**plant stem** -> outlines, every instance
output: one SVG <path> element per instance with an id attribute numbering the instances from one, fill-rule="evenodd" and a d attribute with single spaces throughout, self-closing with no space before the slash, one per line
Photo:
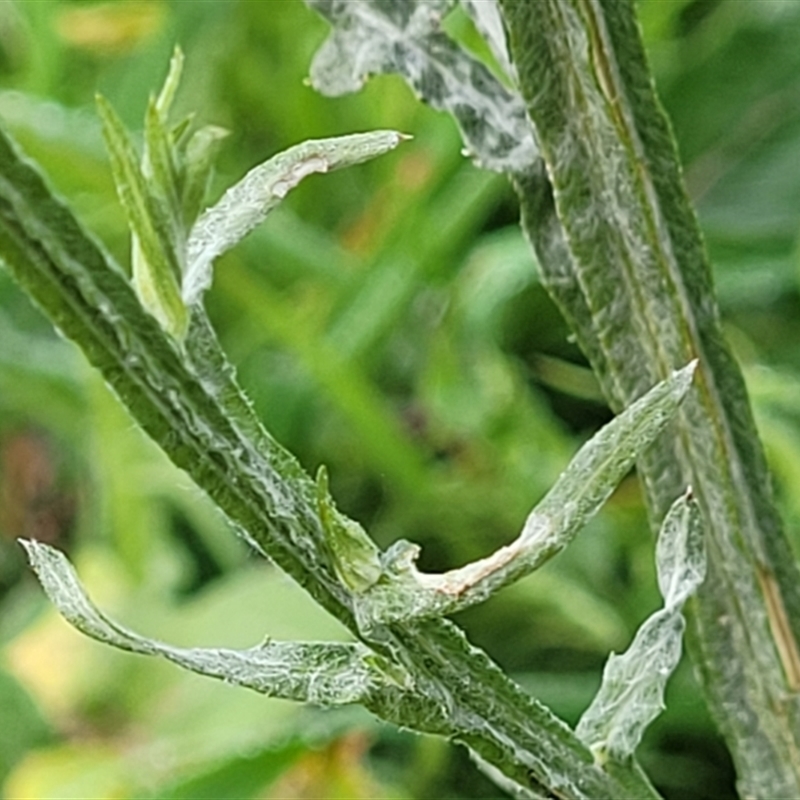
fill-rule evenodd
<path id="1" fill-rule="evenodd" d="M 610 405 L 617 410 L 676 367 L 695 357 L 700 358 L 695 390 L 687 398 L 674 423 L 640 465 L 654 522 L 660 521 L 673 497 L 691 483 L 707 522 L 709 575 L 692 606 L 690 643 L 712 711 L 733 753 L 743 796 L 799 797 L 800 785 L 800 577 L 773 503 L 768 473 L 739 369 L 722 336 L 707 258 L 697 223 L 684 189 L 674 141 L 654 91 L 631 1 L 619 0 L 499 0 L 510 32 L 510 48 L 546 167 L 516 178 L 523 211 L 523 226 L 537 252 L 546 285 L 568 321 L 597 374 Z"/>
<path id="2" fill-rule="evenodd" d="M 13 275 L 64 334 L 77 342 L 145 431 L 209 494 L 238 530 L 256 549 L 276 562 L 370 648 L 406 669 L 412 688 L 394 699 L 381 696 L 366 704 L 376 715 L 407 728 L 446 736 L 467 745 L 530 796 L 582 800 L 639 800 L 659 797 L 635 762 L 598 769 L 590 752 L 564 723 L 512 682 L 483 652 L 471 646 L 458 628 L 444 618 L 375 627 L 366 637 L 354 623 L 354 596 L 337 578 L 318 512 L 316 486 L 293 457 L 264 430 L 243 395 L 202 311 L 195 308 L 184 345 L 178 345 L 141 306 L 125 277 L 81 227 L 66 207 L 53 197 L 36 169 L 19 157 L 12 143 L 0 132 L 0 256 Z"/>

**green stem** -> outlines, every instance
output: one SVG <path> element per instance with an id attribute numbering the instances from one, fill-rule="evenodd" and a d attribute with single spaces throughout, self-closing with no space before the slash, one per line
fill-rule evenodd
<path id="1" fill-rule="evenodd" d="M 632 4 L 626 0 L 500 0 L 510 33 L 512 54 L 546 169 L 517 177 L 524 227 L 538 254 L 544 281 L 578 337 L 613 408 L 619 409 L 680 364 L 699 357 L 696 387 L 679 412 L 674 428 L 650 452 L 640 467 L 655 522 L 663 516 L 671 500 L 690 482 L 707 519 L 709 576 L 691 608 L 691 642 L 710 705 L 732 751 L 744 796 L 800 797 L 800 577 L 773 504 L 767 470 L 741 374 L 722 336 L 709 267 L 697 223 L 683 186 L 676 148 L 649 74 Z"/>
<path id="2" fill-rule="evenodd" d="M 184 345 L 176 343 L 141 306 L 125 277 L 83 230 L 66 207 L 54 198 L 35 169 L 19 157 L 9 140 L 0 132 L 0 256 L 13 275 L 64 334 L 75 341 L 149 435 L 203 488 L 253 546 L 276 562 L 371 649 L 407 669 L 413 689 L 391 702 L 380 696 L 366 704 L 375 714 L 406 728 L 444 735 L 468 746 L 531 795 L 556 798 L 634 800 L 659 797 L 634 763 L 598 769 L 589 751 L 566 725 L 509 679 L 483 652 L 471 646 L 457 627 L 442 619 L 378 626 L 365 637 L 355 625 L 352 593 L 338 580 L 319 516 L 316 487 L 294 458 L 266 433 L 239 389 L 203 313 L 195 309 Z"/>

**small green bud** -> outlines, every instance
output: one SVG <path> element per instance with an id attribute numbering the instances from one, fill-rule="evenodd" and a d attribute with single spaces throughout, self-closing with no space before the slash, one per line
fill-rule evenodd
<path id="1" fill-rule="evenodd" d="M 341 581 L 354 592 L 363 593 L 377 582 L 381 575 L 380 550 L 358 523 L 345 517 L 336 508 L 329 493 L 327 471 L 323 464 L 318 470 L 316 480 L 318 509 L 326 540 L 332 553 L 337 574 Z"/>

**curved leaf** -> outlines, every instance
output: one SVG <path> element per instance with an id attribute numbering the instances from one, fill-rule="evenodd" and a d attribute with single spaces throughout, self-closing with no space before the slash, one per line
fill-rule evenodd
<path id="1" fill-rule="evenodd" d="M 314 173 L 323 173 L 364 162 L 392 150 L 408 137 L 393 131 L 375 131 L 327 139 L 306 141 L 278 154 L 250 171 L 242 180 L 227 190 L 220 201 L 201 215 L 192 228 L 187 245 L 187 268 L 183 279 L 182 294 L 187 305 L 193 305 L 212 282 L 212 262 L 220 255 L 235 245 L 266 218 L 269 214 L 301 180 Z"/>

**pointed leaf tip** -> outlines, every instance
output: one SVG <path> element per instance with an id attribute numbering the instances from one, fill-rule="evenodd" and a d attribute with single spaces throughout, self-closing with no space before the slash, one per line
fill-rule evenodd
<path id="1" fill-rule="evenodd" d="M 370 132 L 303 142 L 276 155 L 248 172 L 242 180 L 227 190 L 219 202 L 201 215 L 192 228 L 187 245 L 187 269 L 183 280 L 182 295 L 186 305 L 192 305 L 211 284 L 213 261 L 236 244 L 261 223 L 295 186 L 311 174 L 324 173 L 365 162 L 390 151 L 411 137 L 389 129 Z"/>
<path id="2" fill-rule="evenodd" d="M 678 379 L 681 385 L 685 385 L 687 390 L 693 379 L 699 364 L 699 359 L 695 358 L 689 362 L 682 368 L 673 371 L 672 376 Z"/>

